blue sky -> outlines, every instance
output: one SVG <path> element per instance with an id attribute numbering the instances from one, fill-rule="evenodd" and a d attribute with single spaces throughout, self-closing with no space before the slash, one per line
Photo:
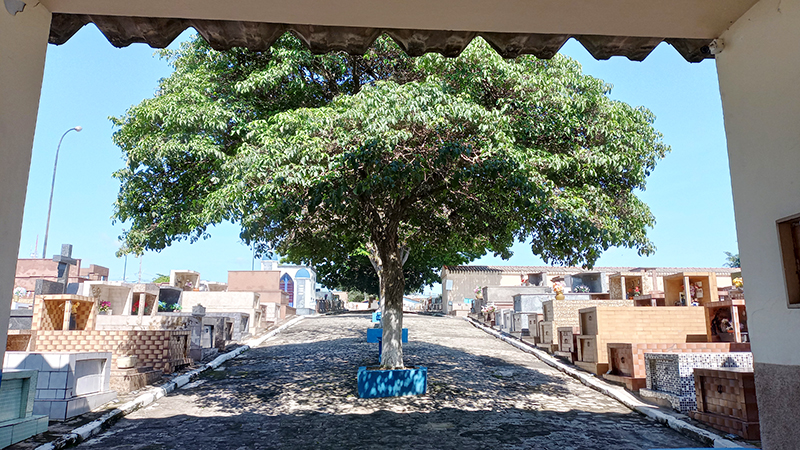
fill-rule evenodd
<path id="1" fill-rule="evenodd" d="M 74 244 L 73 256 L 82 259 L 84 267 L 91 263 L 110 267 L 112 280 L 122 279 L 125 260 L 114 255 L 124 224 L 112 225 L 110 218 L 119 185 L 110 175 L 124 164 L 120 151 L 110 140 L 114 130 L 108 116 L 123 115 L 127 108 L 154 94 L 158 79 L 169 75 L 170 67 L 155 56 L 152 48 L 139 43 L 123 49 L 114 49 L 93 25 L 88 25 L 62 46 L 48 46 L 47 56 L 19 254 L 23 258 L 31 256 L 38 236 L 38 252 L 41 256 L 55 150 L 62 133 L 79 124 L 84 131 L 68 133 L 61 147 L 47 253 L 49 257 L 58 252 L 62 243 Z M 648 233 L 658 248 L 656 254 L 645 259 L 626 249 L 610 249 L 600 260 L 598 265 L 720 267 L 725 261 L 724 251 L 737 252 L 732 200 L 721 106 L 714 61 L 690 64 L 664 42 L 641 64 L 617 57 L 607 61 L 596 61 L 575 41 L 568 42 L 561 52 L 580 61 L 585 72 L 613 84 L 612 97 L 653 111 L 657 117 L 655 125 L 672 151 L 649 178 L 647 190 L 639 194 L 656 215 L 657 225 Z M 198 270 L 204 279 L 226 282 L 228 270 L 249 270 L 252 266 L 252 251 L 239 240 L 237 226 L 226 224 L 211 229 L 212 238 L 192 244 L 183 241 L 159 253 L 147 252 L 141 260 L 142 280 L 151 280 L 158 273 L 169 273 L 170 268 Z M 523 265 L 542 264 L 526 244 L 519 244 L 508 262 L 488 255 L 475 263 Z M 139 260 L 128 256 L 126 280 L 138 280 Z M 189 37 L 188 31 L 175 41 Z"/>

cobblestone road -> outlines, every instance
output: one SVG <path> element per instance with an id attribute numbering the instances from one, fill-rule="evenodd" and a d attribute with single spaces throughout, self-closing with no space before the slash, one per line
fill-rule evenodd
<path id="1" fill-rule="evenodd" d="M 374 365 L 377 358 L 376 344 L 365 343 L 366 328 L 371 326 L 368 315 L 350 315 L 307 318 L 283 333 L 204 376 L 192 388 L 180 390 L 121 420 L 105 433 L 80 445 L 79 449 L 211 449 L 215 448 L 248 449 L 382 449 L 386 448 L 489 449 L 638 449 L 696 447 L 701 445 L 647 419 L 540 362 L 536 358 L 490 336 L 459 319 L 408 315 L 403 319 L 411 340 L 404 348 L 406 365 L 427 365 L 429 372 L 429 390 L 426 396 L 385 399 L 358 399 L 355 374 L 359 365 Z"/>

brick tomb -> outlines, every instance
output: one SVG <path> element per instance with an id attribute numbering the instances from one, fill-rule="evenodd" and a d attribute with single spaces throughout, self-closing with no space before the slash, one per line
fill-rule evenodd
<path id="1" fill-rule="evenodd" d="M 579 324 L 581 333 L 578 337 L 578 359 L 575 364 L 587 371 L 600 375 L 608 371 L 609 365 L 607 343 L 625 343 L 704 342 L 706 337 L 705 310 L 699 307 L 618 307 L 596 306 L 579 310 Z"/>
<path id="2" fill-rule="evenodd" d="M 551 353 L 559 348 L 556 334 L 558 327 L 578 327 L 580 324 L 580 318 L 579 311 L 584 308 L 596 306 L 616 307 L 633 306 L 633 300 L 582 300 L 567 299 L 563 300 L 551 300 L 543 302 L 543 319 L 539 324 L 539 334 L 540 341 L 537 346 Z"/>
<path id="3" fill-rule="evenodd" d="M 760 429 L 753 370 L 730 368 L 708 369 L 694 369 L 694 375 L 697 409 L 689 413 L 692 418 L 725 432 L 735 434 L 749 440 L 760 440 Z"/>
<path id="4" fill-rule="evenodd" d="M 112 352 L 112 388 L 122 392 L 127 392 L 126 385 L 117 385 L 115 379 L 126 379 L 148 377 L 153 378 L 152 372 L 171 373 L 179 367 L 190 363 L 189 352 L 189 330 L 154 329 L 148 330 L 96 330 L 97 304 L 94 298 L 71 295 L 46 295 L 37 297 L 34 306 L 32 325 L 28 339 L 24 346 L 19 342 L 14 342 L 15 347 L 8 350 L 19 350 L 31 352 Z M 114 370 L 117 366 L 117 359 L 121 356 L 135 356 L 137 360 L 135 367 L 130 369 Z"/>

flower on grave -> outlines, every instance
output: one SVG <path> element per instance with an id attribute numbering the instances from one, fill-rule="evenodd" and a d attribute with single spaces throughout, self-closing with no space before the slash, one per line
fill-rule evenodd
<path id="1" fill-rule="evenodd" d="M 737 277 L 732 280 L 732 284 L 737 288 L 741 289 L 743 286 L 743 281 L 741 277 Z"/>
<path id="2" fill-rule="evenodd" d="M 585 285 L 580 285 L 573 288 L 574 293 L 575 292 L 582 293 L 588 293 L 591 291 L 589 287 Z"/>
<path id="3" fill-rule="evenodd" d="M 474 290 L 475 295 L 476 294 L 480 294 L 482 292 L 482 288 L 481 286 L 477 286 Z"/>
<path id="4" fill-rule="evenodd" d="M 183 310 L 182 309 L 181 305 L 177 304 L 172 304 L 170 307 L 171 310 L 175 312 L 179 311 Z"/>
<path id="5" fill-rule="evenodd" d="M 639 286 L 636 286 L 634 287 L 628 291 L 628 295 L 632 297 L 641 295 Z"/>
<path id="6" fill-rule="evenodd" d="M 168 309 L 167 304 L 163 301 L 159 301 L 158 304 L 158 311 L 168 311 Z"/>
<path id="7" fill-rule="evenodd" d="M 109 301 L 101 301 L 99 305 L 99 311 L 101 312 L 105 312 L 110 311 L 111 307 L 111 305 Z"/>
<path id="8" fill-rule="evenodd" d="M 564 291 L 565 286 L 563 282 L 558 281 L 553 283 L 553 291 L 557 294 L 562 294 Z"/>
<path id="9" fill-rule="evenodd" d="M 481 310 L 483 313 L 487 313 L 487 314 L 496 312 L 497 309 L 494 303 L 490 303 L 490 304 L 482 306 Z"/>
<path id="10" fill-rule="evenodd" d="M 14 288 L 13 295 L 16 297 L 22 297 L 26 295 L 27 294 L 27 290 L 24 287 L 18 286 Z"/>
<path id="11" fill-rule="evenodd" d="M 186 284 L 185 282 L 184 287 L 188 288 L 192 288 L 193 287 L 193 283 L 190 281 L 186 281 Z"/>

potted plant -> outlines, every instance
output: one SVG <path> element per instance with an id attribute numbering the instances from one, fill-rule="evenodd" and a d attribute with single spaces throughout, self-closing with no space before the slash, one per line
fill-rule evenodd
<path id="1" fill-rule="evenodd" d="M 99 304 L 99 313 L 102 315 L 111 315 L 112 313 L 111 309 L 111 305 L 109 301 L 101 301 Z"/>
<path id="2" fill-rule="evenodd" d="M 24 287 L 18 286 L 13 290 L 13 295 L 14 301 L 18 301 L 20 297 L 25 297 L 23 296 L 27 295 L 27 291 Z"/>
<path id="3" fill-rule="evenodd" d="M 491 303 L 482 307 L 482 312 L 485 318 L 485 322 L 488 322 L 490 326 L 494 326 L 495 318 L 495 313 L 497 309 L 495 303 Z"/>
<path id="4" fill-rule="evenodd" d="M 116 364 L 118 369 L 126 369 L 135 368 L 139 358 L 134 353 L 134 346 L 132 342 L 128 340 L 123 342 L 118 345 L 115 353 L 117 354 Z"/>

